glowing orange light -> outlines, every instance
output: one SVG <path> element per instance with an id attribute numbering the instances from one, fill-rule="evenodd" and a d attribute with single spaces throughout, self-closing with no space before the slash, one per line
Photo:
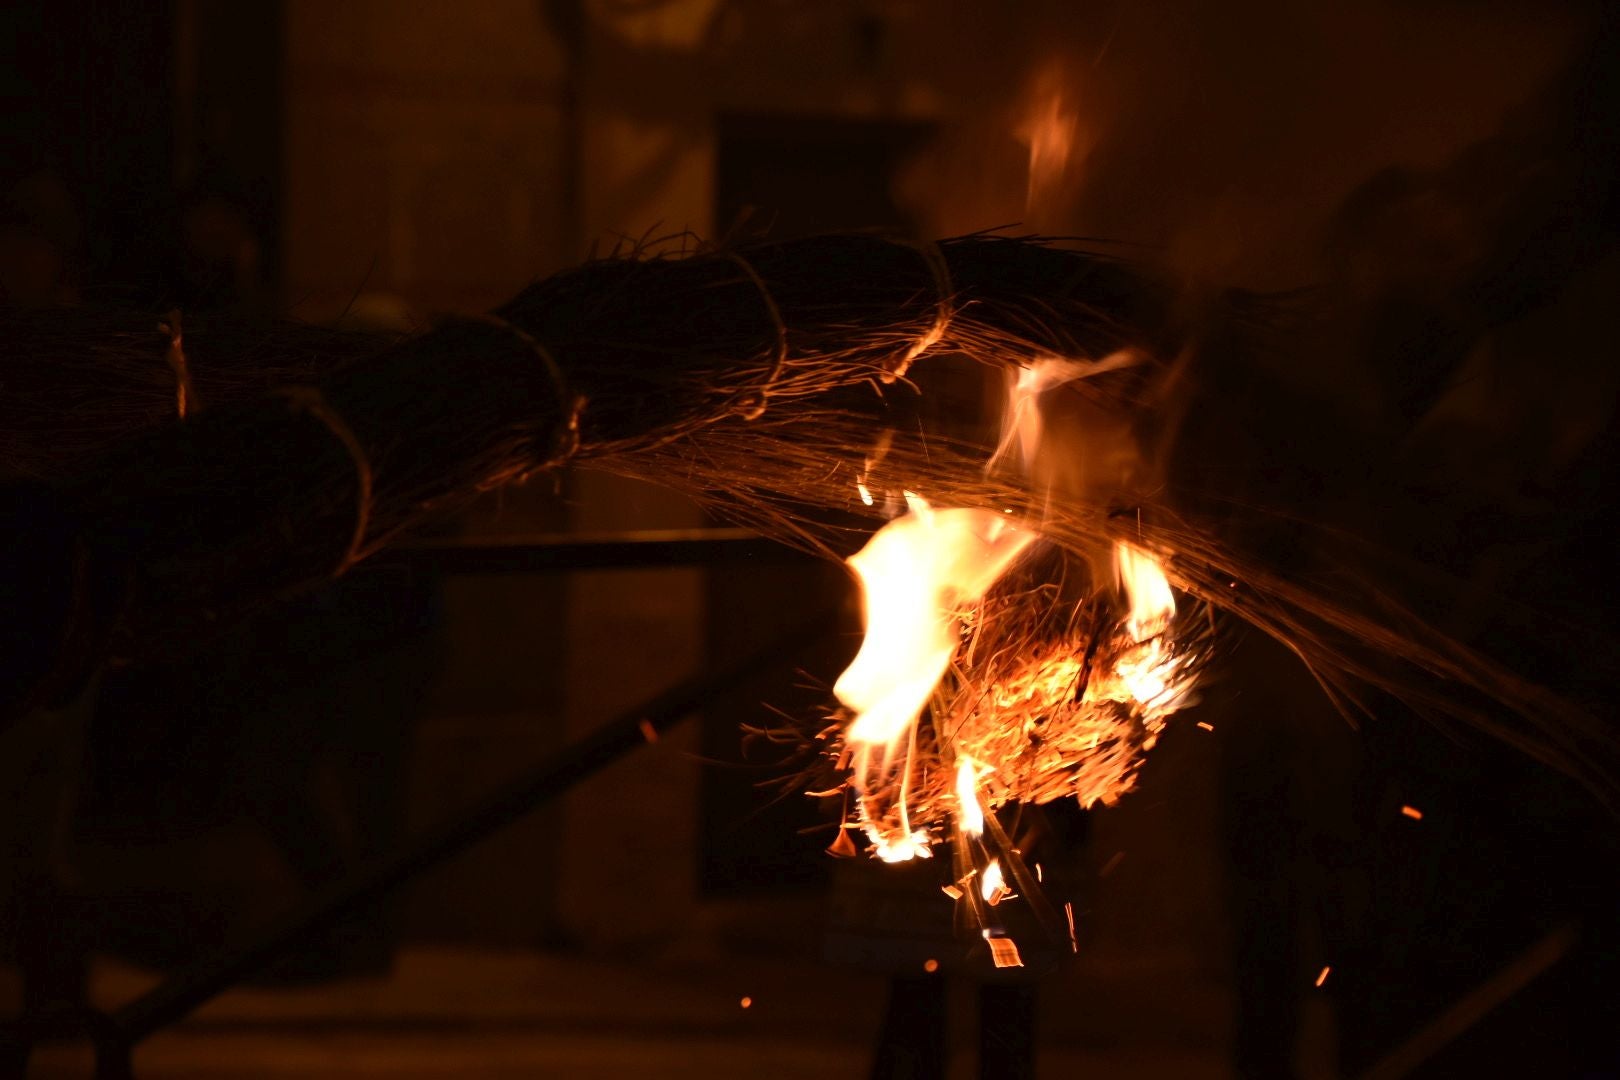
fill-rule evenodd
<path id="1" fill-rule="evenodd" d="M 1170 585 L 1159 562 L 1151 555 L 1127 543 L 1121 542 L 1115 545 L 1116 567 L 1120 583 L 1131 605 L 1126 628 L 1135 641 L 1140 642 L 1161 632 L 1175 611 L 1175 601 Z"/>
<path id="2" fill-rule="evenodd" d="M 986 867 L 981 878 L 980 895 L 990 906 L 994 906 L 1001 902 L 1009 891 L 1005 883 L 1003 874 L 998 859 L 992 858 Z"/>
<path id="3" fill-rule="evenodd" d="M 957 644 L 957 610 L 981 598 L 1034 538 L 1034 534 L 1009 524 L 1004 517 L 974 509 L 933 510 L 921 496 L 906 493 L 911 511 L 878 531 L 861 551 L 848 560 L 861 582 L 866 608 L 866 633 L 857 656 L 834 685 L 835 696 L 858 714 L 847 732 L 852 743 L 891 744 L 909 729 L 946 667 Z"/>
<path id="4" fill-rule="evenodd" d="M 906 492 L 910 512 L 885 526 L 849 562 L 862 584 L 867 629 L 859 652 L 834 685 L 835 696 L 856 714 L 846 733 L 846 742 L 855 749 L 853 785 L 861 796 L 871 796 L 880 788 L 904 737 L 910 733 L 928 698 L 942 678 L 959 642 L 960 611 L 981 598 L 1036 537 L 995 512 L 972 509 L 933 509 L 922 497 Z M 903 784 L 895 821 L 875 820 L 865 797 L 858 801 L 860 818 L 879 858 L 894 863 L 929 854 L 929 837 L 910 826 Z"/>
<path id="5" fill-rule="evenodd" d="M 982 931 L 982 936 L 990 948 L 993 962 L 996 968 L 1023 967 L 1021 957 L 1014 942 L 1009 938 L 993 934 L 989 929 Z"/>
<path id="6" fill-rule="evenodd" d="M 958 768 L 956 791 L 959 804 L 959 821 L 962 832 L 969 837 L 977 837 L 982 834 L 984 826 L 984 817 L 976 792 L 977 779 L 972 760 L 964 756 L 960 760 Z"/>
<path id="7" fill-rule="evenodd" d="M 938 971 L 940 966 L 937 959 L 930 958 L 925 961 L 923 966 L 926 973 L 934 973 Z"/>
<path id="8" fill-rule="evenodd" d="M 1046 618 L 1050 605 L 1069 603 L 1069 596 L 1028 570 L 1008 575 L 1040 533 L 1009 506 L 937 508 L 911 490 L 902 492 L 909 511 L 889 522 L 849 562 L 861 586 L 866 626 L 860 649 L 833 689 L 850 718 L 835 749 L 840 770 L 848 769 L 848 827 L 863 830 L 874 856 L 890 863 L 931 856 L 953 824 L 956 833 L 948 849 L 955 880 L 941 889 L 977 919 L 996 967 L 1023 966 L 1017 947 L 989 910 L 1017 897 L 1008 880 L 1035 891 L 1020 853 L 998 826 L 996 811 L 1010 803 L 1042 804 L 1068 796 L 1087 806 L 1110 801 L 1133 786 L 1140 755 L 1153 747 L 1168 717 L 1189 700 L 1202 654 L 1176 638 L 1177 606 L 1164 555 L 1148 550 L 1151 532 L 1112 544 L 1117 593 L 1099 581 L 1075 606 L 1068 624 Z M 1010 385 L 1000 444 L 986 466 L 987 475 L 1008 457 L 1030 475 L 1043 460 L 1040 396 L 1056 386 L 1141 362 L 1128 350 L 1101 358 L 1047 357 L 1026 361 Z M 879 443 L 854 485 L 863 503 L 893 508 L 895 489 L 869 476 L 888 446 Z M 1046 135 L 1032 135 L 1032 157 L 1057 147 Z M 1065 908 L 1071 948 L 1077 950 L 1072 908 Z M 1104 877 L 1118 865 L 1122 852 L 1101 869 Z"/>
<path id="9" fill-rule="evenodd" d="M 1066 86 L 1065 72 L 1060 65 L 1051 64 L 1040 71 L 1030 89 L 1029 103 L 1014 134 L 1029 146 L 1026 210 L 1035 210 L 1051 195 L 1061 189 L 1078 141 L 1078 114 Z"/>
<path id="10" fill-rule="evenodd" d="M 742 996 L 739 1002 L 740 1007 L 745 1010 L 751 1008 L 753 1004 L 753 999 L 749 996 Z"/>
<path id="11" fill-rule="evenodd" d="M 1317 977 L 1314 985 L 1318 988 L 1322 987 L 1325 983 L 1331 971 L 1331 966 L 1324 966 Z"/>
<path id="12" fill-rule="evenodd" d="M 1403 805 L 1401 809 L 1401 813 L 1408 818 L 1415 820 L 1421 820 L 1423 816 L 1422 812 L 1416 808 L 1409 805 Z"/>

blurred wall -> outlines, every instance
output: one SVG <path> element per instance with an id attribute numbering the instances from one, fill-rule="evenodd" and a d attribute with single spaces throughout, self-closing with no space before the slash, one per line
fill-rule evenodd
<path id="1" fill-rule="evenodd" d="M 284 296 L 304 316 L 418 320 L 438 310 L 490 307 L 536 276 L 616 245 L 689 231 L 712 238 L 737 223 L 715 220 L 719 117 L 745 113 L 756 131 L 772 115 L 893 121 L 963 130 L 1011 107 L 1042 52 L 1025 39 L 1026 20 L 985 28 L 985 15 L 920 3 L 733 4 L 704 0 L 665 4 L 498 2 L 361 2 L 333 5 L 297 0 L 287 3 L 288 42 Z M 452 811 L 524 763 L 702 662 L 705 596 L 700 571 L 450 581 L 445 588 L 453 653 L 419 743 L 412 806 L 418 824 Z M 682 927 L 696 904 L 697 781 L 686 733 L 583 787 L 563 808 L 510 831 L 415 891 L 411 933 L 512 943 L 573 936 L 611 946 Z M 1113 929 L 1119 953 L 1150 946 L 1156 963 L 1211 970 L 1220 966 L 1219 914 L 1207 840 L 1211 782 L 1179 780 L 1173 819 L 1149 795 L 1110 812 L 1099 836 L 1100 863 L 1125 846 L 1145 874 L 1122 872 L 1095 897 L 1096 919 Z M 510 492 L 461 523 L 468 531 L 698 525 L 700 516 L 668 494 L 581 472 L 553 491 Z M 1027 149 L 1001 131 L 982 150 L 1015 155 L 998 175 L 1022 202 Z M 893 193 L 929 222 L 950 218 L 951 191 L 900 189 Z M 774 208 L 764 207 L 743 229 L 768 228 Z M 813 208 L 795 207 L 795 219 L 815 219 Z"/>

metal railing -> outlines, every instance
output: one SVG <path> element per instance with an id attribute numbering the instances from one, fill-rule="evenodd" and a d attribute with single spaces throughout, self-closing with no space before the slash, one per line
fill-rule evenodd
<path id="1" fill-rule="evenodd" d="M 151 990 L 110 1012 L 87 1008 L 61 1014 L 25 1017 L 0 1029 L 0 1077 L 24 1077 L 34 1046 L 46 1040 L 87 1039 L 94 1047 L 96 1080 L 133 1080 L 133 1050 L 144 1039 L 183 1019 L 214 997 L 312 940 L 381 897 L 517 821 L 671 729 L 721 695 L 799 654 L 832 630 L 836 615 L 827 611 L 733 663 L 689 677 L 551 755 L 459 815 L 363 863 L 248 939 L 175 973 Z M 729 529 L 583 536 L 550 536 L 494 540 L 425 540 L 404 544 L 378 559 L 443 573 L 526 573 L 788 561 L 802 556 L 749 532 Z"/>

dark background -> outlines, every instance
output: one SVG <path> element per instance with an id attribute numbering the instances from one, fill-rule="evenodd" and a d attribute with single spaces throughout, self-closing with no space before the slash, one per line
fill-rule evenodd
<path id="1" fill-rule="evenodd" d="M 17 309 L 102 302 L 409 331 L 443 311 L 488 309 L 528 281 L 618 242 L 682 232 L 741 237 L 881 226 L 935 234 L 1009 224 L 1106 238 L 1205 283 L 1323 288 L 1333 313 L 1331 341 L 1285 371 L 1248 360 L 1211 374 L 1169 471 L 1185 491 L 1267 511 L 1233 518 L 1277 564 L 1307 580 L 1342 572 L 1346 533 L 1372 545 L 1371 567 L 1436 624 L 1609 719 L 1616 635 L 1608 593 L 1613 527 L 1616 52 L 1610 11 L 1581 5 L 1390 3 L 1316 16 L 1283 4 L 1062 5 L 514 2 L 475 5 L 168 2 L 16 4 L 0 16 L 0 302 Z M 1456 1036 L 1432 1042 L 1421 1076 L 1620 1074 L 1614 1046 L 1614 820 L 1589 791 L 1469 731 L 1443 732 L 1387 702 L 1353 732 L 1288 652 L 1239 632 L 1199 706 L 1166 734 L 1137 793 L 1063 832 L 1085 949 L 1039 992 L 1043 1069 L 1106 1068 L 1129 1075 L 1359 1076 L 1455 1009 Z M 110 674 L 67 720 L 0 734 L 6 804 L 0 933 L 16 1009 L 83 996 L 106 1002 L 245 933 L 357 860 L 448 814 L 631 702 L 850 596 L 838 567 L 792 565 L 519 577 L 370 571 L 251 622 L 183 665 Z M 852 929 L 826 915 L 887 886 L 822 854 L 831 836 L 816 806 L 761 788 L 780 767 L 744 754 L 737 731 L 770 707 L 811 716 L 854 642 L 850 633 L 713 705 L 700 724 L 495 838 L 266 976 L 323 993 L 281 1029 L 274 997 L 239 1000 L 210 1028 L 147 1059 L 155 1076 L 192 1054 L 277 1076 L 287 1048 L 362 1031 L 332 1074 L 356 1072 L 408 1032 L 447 1073 L 489 1068 L 479 1049 L 511 1037 L 523 1062 L 591 1075 L 756 1075 L 766 1066 L 828 1076 L 863 1070 L 901 952 L 848 955 Z M 704 526 L 702 514 L 669 493 L 584 473 L 494 498 L 440 529 L 451 537 Z M 1053 94 L 1074 135 L 1066 162 L 1031 204 L 1028 121 Z M 746 981 L 783 989 L 770 1023 L 735 1025 Z M 951 1059 L 965 1070 L 970 980 L 953 975 Z M 281 1051 L 242 1036 L 270 1023 Z M 517 1036 L 500 1001 L 525 1003 Z M 607 1045 L 646 1048 L 633 1064 Z"/>

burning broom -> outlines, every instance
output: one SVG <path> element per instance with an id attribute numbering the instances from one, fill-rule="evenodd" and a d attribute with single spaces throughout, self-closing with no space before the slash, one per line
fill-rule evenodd
<path id="1" fill-rule="evenodd" d="M 427 518 L 488 489 L 579 462 L 679 487 L 733 520 L 827 555 L 844 555 L 893 517 L 851 561 L 867 593 L 868 639 L 835 690 L 847 712 L 817 735 L 833 782 L 848 785 L 851 825 L 882 859 L 905 859 L 951 844 L 956 885 L 981 921 L 1014 889 L 1037 895 L 995 815 L 1013 803 L 1108 801 L 1129 788 L 1143 754 L 1188 694 L 1210 647 L 1208 612 L 1224 612 L 1285 641 L 1350 713 L 1370 691 L 1389 691 L 1431 715 L 1472 720 L 1607 792 L 1607 737 L 1586 714 L 1398 611 L 1298 583 L 1222 539 L 1216 523 L 1144 496 L 1144 483 L 1063 488 L 1039 476 L 1041 396 L 1070 393 L 1133 432 L 1163 420 L 1177 379 L 1251 351 L 1285 348 L 1298 311 L 1278 299 L 1227 291 L 1192 302 L 1167 279 L 1121 260 L 1028 239 L 984 234 L 924 245 L 871 235 L 832 235 L 673 258 L 608 258 L 537 283 L 488 317 L 451 319 L 423 336 L 387 344 L 306 328 L 242 329 L 85 311 L 41 312 L 0 326 L 9 359 L 0 465 L 9 478 L 6 574 L 20 606 L 8 624 L 0 697 L 9 715 L 71 693 L 98 663 L 174 654 L 241 612 L 349 568 Z M 905 404 L 946 356 L 1002 371 L 1012 389 L 1001 436 L 925 425 Z"/>

